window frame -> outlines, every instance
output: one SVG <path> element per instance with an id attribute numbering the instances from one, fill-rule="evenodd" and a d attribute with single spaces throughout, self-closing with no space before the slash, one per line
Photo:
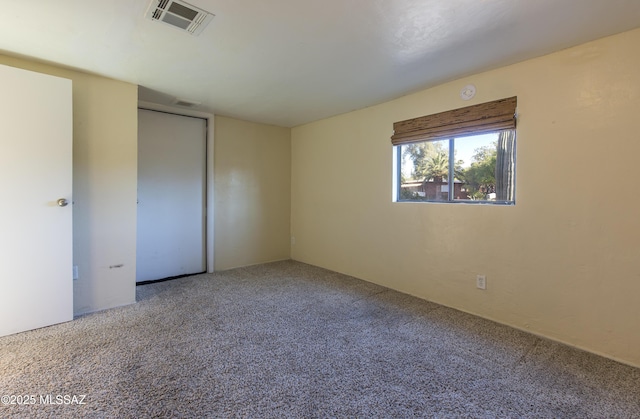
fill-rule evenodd
<path id="1" fill-rule="evenodd" d="M 515 205 L 517 134 L 516 130 L 517 96 L 506 98 L 400 121 L 394 123 L 391 141 L 395 155 L 393 162 L 395 179 L 393 183 L 392 192 L 394 202 L 458 203 L 497 205 Z M 455 199 L 455 140 L 480 135 L 498 132 L 499 138 L 497 147 L 502 149 L 512 147 L 513 166 L 507 173 L 511 173 L 510 192 L 511 200 L 489 200 Z M 434 141 L 449 141 L 449 169 L 447 179 L 448 192 L 447 200 L 419 200 L 401 199 L 402 191 L 402 167 L 403 157 L 402 146 L 407 145 Z M 504 131 L 510 131 L 509 136 L 501 137 Z M 496 186 L 500 182 L 496 176 Z M 504 184 L 504 177 L 500 181 Z"/>
<path id="2" fill-rule="evenodd" d="M 514 166 L 513 177 L 513 200 L 487 200 L 455 199 L 455 181 L 447 181 L 448 192 L 446 200 L 420 200 L 402 199 L 401 196 L 402 163 L 403 157 L 402 147 L 410 144 L 400 144 L 394 146 L 395 157 L 394 202 L 405 203 L 424 203 L 447 204 L 495 205 L 500 206 L 515 206 L 516 200 L 516 169 Z M 492 133 L 498 134 L 504 130 L 495 130 L 497 131 L 485 132 L 477 134 L 474 133 L 447 138 L 431 139 L 412 143 L 417 143 L 439 141 L 448 141 L 448 149 L 449 169 L 447 179 L 451 179 L 455 180 L 454 169 L 455 171 L 455 144 L 456 140 L 474 136 Z M 515 141 L 514 160 L 517 152 L 517 134 L 514 129 Z"/>

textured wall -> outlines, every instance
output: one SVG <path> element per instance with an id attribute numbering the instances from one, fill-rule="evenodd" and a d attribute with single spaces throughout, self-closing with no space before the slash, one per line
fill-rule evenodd
<path id="1" fill-rule="evenodd" d="M 640 150 L 637 121 L 640 110 L 640 30 L 635 30 L 518 64 L 474 75 L 386 103 L 292 129 L 292 213 L 293 259 L 339 271 L 564 342 L 635 365 L 640 365 L 640 291 L 639 198 L 628 194 L 628 186 L 635 181 Z M 511 96 L 518 96 L 517 163 L 516 206 L 392 203 L 392 147 L 390 143 L 393 122 Z M 479 91 L 474 99 L 464 103 L 459 97 L 460 88 L 472 82 Z M 488 289 L 482 292 L 475 287 L 476 274 L 487 274 Z"/>
<path id="2" fill-rule="evenodd" d="M 248 122 L 220 116 L 215 116 L 215 129 L 215 269 L 220 270 L 278 260 L 288 259 L 290 255 L 289 235 L 290 227 L 290 189 L 291 155 L 290 129 Z"/>

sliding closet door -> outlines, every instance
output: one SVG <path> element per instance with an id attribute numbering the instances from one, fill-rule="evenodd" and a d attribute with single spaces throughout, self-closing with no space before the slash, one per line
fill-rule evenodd
<path id="1" fill-rule="evenodd" d="M 138 207 L 137 230 L 137 282 L 160 279 L 206 271 L 205 239 L 206 133 L 206 120 L 202 119 L 140 109 L 138 113 Z"/>

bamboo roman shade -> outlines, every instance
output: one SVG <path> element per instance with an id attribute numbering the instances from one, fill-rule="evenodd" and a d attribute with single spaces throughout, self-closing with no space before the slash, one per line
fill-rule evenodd
<path id="1" fill-rule="evenodd" d="M 390 139 L 394 146 L 417 142 L 451 138 L 474 134 L 479 134 L 508 129 L 515 129 L 516 122 L 515 117 L 515 112 L 517 104 L 517 97 L 513 97 L 480 104 L 411 119 L 394 123 L 394 134 Z"/>

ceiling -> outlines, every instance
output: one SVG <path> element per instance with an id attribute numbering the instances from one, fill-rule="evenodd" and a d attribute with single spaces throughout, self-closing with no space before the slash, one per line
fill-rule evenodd
<path id="1" fill-rule="evenodd" d="M 198 37 L 144 18 L 150 0 L 0 0 L 0 51 L 6 54 L 32 58 L 140 85 L 140 99 L 168 105 L 177 97 L 202 104 L 195 109 L 252 121 L 290 127 L 376 104 L 447 81 L 538 56 L 640 26 L 640 0 L 218 0 L 186 0 L 192 4 L 216 15 L 211 24 Z"/>

